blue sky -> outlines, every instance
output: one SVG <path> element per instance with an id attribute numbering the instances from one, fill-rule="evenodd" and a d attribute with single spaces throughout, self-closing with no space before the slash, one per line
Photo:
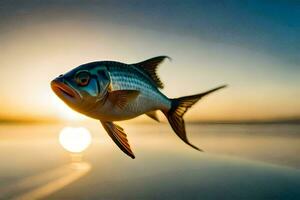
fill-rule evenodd
<path id="1" fill-rule="evenodd" d="M 279 56 L 287 61 L 298 64 L 300 60 L 299 54 L 300 44 L 300 5 L 299 1 L 286 1 L 282 0 L 274 1 L 258 1 L 254 0 L 246 1 L 211 1 L 207 0 L 197 1 L 190 1 L 169 0 L 165 1 L 64 1 L 4 1 L 0 4 L 1 14 L 1 21 L 4 26 L 12 20 L 25 18 L 31 15 L 34 21 L 35 14 L 43 14 L 49 18 L 56 18 L 74 19 L 74 15 L 78 15 L 75 19 L 84 16 L 89 16 L 91 20 L 109 22 L 128 26 L 130 27 L 135 26 L 141 28 L 155 30 L 167 34 L 171 32 L 175 34 L 195 37 L 214 42 L 226 43 L 256 50 L 263 53 Z M 56 16 L 49 14 L 54 12 Z"/>

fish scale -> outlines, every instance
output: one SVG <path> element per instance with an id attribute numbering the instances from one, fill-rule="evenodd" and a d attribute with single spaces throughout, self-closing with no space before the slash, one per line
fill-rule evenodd
<path id="1" fill-rule="evenodd" d="M 147 112 L 152 110 L 161 109 L 167 110 L 170 106 L 170 100 L 166 97 L 145 78 L 137 75 L 136 76 L 137 71 L 122 68 L 112 69 L 114 67 L 110 67 L 110 72 L 112 88 L 114 90 L 137 90 L 141 92 L 135 101 L 129 103 L 124 110 L 126 112 L 138 112 L 137 115 L 141 112 Z"/>

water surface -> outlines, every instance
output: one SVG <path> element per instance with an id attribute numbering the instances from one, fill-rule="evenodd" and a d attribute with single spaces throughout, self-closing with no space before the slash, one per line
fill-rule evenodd
<path id="1" fill-rule="evenodd" d="M 58 133 L 65 125 L 4 125 L 0 126 L 0 155 L 1 159 L 0 172 L 0 188 L 4 191 L 0 199 L 25 197 L 43 191 L 46 186 L 56 185 L 64 179 L 66 184 L 59 188 L 40 197 L 47 199 L 185 199 L 189 198 L 196 199 L 300 199 L 300 157 L 300 126 L 291 124 L 275 125 L 205 125 L 187 124 L 187 130 L 191 142 L 205 150 L 205 153 L 198 152 L 185 144 L 173 133 L 167 124 L 141 124 L 137 125 L 121 123 L 128 134 L 129 141 L 136 156 L 134 160 L 122 153 L 105 133 L 98 122 L 87 125 L 93 136 L 93 141 L 91 145 L 82 156 L 82 162 L 88 164 L 88 170 L 79 172 L 82 168 L 69 168 L 71 157 L 58 143 Z M 13 189 L 8 188 L 17 184 L 24 183 Z"/>

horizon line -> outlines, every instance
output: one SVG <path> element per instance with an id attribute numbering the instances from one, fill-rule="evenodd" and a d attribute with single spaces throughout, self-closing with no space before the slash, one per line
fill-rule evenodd
<path id="1" fill-rule="evenodd" d="M 238 120 L 194 120 L 186 121 L 187 124 L 300 124 L 300 117 L 289 117 L 285 118 L 267 119 Z M 32 118 L 23 119 L 17 118 L 0 118 L 0 125 L 5 124 L 54 124 L 58 124 L 66 122 L 70 122 L 69 121 L 56 118 L 46 118 L 42 119 Z M 133 121 L 127 121 L 128 123 L 143 124 L 147 124 L 151 122 L 147 120 L 145 120 L 136 122 L 133 118 Z M 161 122 L 163 123 L 167 123 L 167 121 L 162 120 Z"/>

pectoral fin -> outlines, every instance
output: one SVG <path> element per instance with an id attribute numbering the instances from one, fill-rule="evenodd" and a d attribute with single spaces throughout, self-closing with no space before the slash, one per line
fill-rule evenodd
<path id="1" fill-rule="evenodd" d="M 103 124 L 102 125 L 112 139 L 123 152 L 129 156 L 134 159 L 135 157 L 132 151 L 128 142 L 126 133 L 124 132 L 123 128 L 117 125 L 112 122 L 107 122 L 99 121 Z"/>
<path id="2" fill-rule="evenodd" d="M 120 108 L 123 109 L 129 102 L 133 100 L 138 96 L 140 92 L 136 90 L 115 90 L 117 91 L 113 91 L 109 92 L 109 96 L 108 97 L 111 102 L 115 105 L 116 105 Z"/>
<path id="3" fill-rule="evenodd" d="M 155 111 L 151 111 L 144 114 L 146 114 L 146 115 L 158 122 L 159 122 L 159 117 L 158 119 L 157 112 Z"/>

